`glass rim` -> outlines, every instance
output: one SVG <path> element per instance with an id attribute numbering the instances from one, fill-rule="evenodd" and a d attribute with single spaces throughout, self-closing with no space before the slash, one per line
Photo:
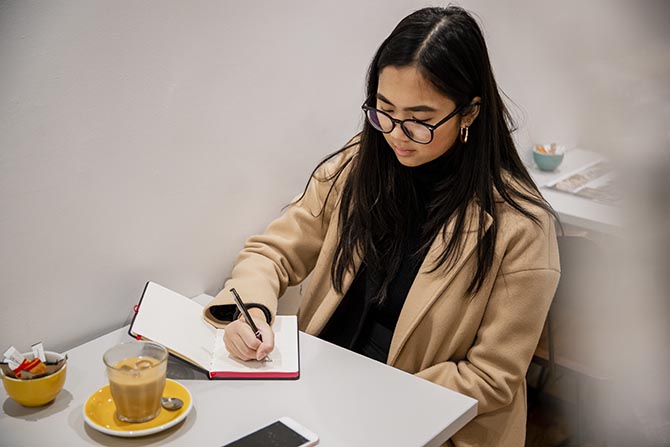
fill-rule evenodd
<path id="1" fill-rule="evenodd" d="M 128 346 L 149 346 L 157 348 L 161 351 L 160 359 L 157 357 L 158 363 L 146 369 L 152 369 L 160 366 L 164 363 L 166 363 L 169 356 L 169 352 L 166 347 L 156 342 L 145 340 L 134 340 L 136 341 L 123 342 L 110 347 L 103 353 L 103 361 L 106 367 L 119 371 L 120 369 L 110 363 L 108 356 L 114 350 L 121 349 Z M 125 356 L 121 358 L 127 358 L 130 356 Z"/>

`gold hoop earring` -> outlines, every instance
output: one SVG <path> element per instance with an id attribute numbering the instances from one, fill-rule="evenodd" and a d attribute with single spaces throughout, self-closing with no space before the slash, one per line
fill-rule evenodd
<path id="1" fill-rule="evenodd" d="M 467 143 L 469 132 L 469 128 L 467 127 L 461 127 L 460 130 L 460 140 L 463 144 Z"/>

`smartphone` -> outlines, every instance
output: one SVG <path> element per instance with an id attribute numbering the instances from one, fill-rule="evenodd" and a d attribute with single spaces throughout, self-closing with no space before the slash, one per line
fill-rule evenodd
<path id="1" fill-rule="evenodd" d="M 255 431 L 221 447 L 310 447 L 318 445 L 318 436 L 300 424 L 288 417 L 282 417 L 276 421 Z"/>

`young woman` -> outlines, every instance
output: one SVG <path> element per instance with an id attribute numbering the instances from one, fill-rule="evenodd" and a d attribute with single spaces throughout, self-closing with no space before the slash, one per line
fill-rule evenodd
<path id="1" fill-rule="evenodd" d="M 560 274 L 553 213 L 541 196 L 518 157 L 511 135 L 510 119 L 495 82 L 481 30 L 470 15 L 458 7 L 421 9 L 402 20 L 379 48 L 368 71 L 364 129 L 348 144 L 317 166 L 304 191 L 280 218 L 271 223 L 264 234 L 249 238 L 223 291 L 206 307 L 205 317 L 215 325 L 226 325 L 225 345 L 231 353 L 244 360 L 262 358 L 273 349 L 273 335 L 269 324 L 275 315 L 279 295 L 312 274 L 298 315 L 301 330 L 479 400 L 478 416 L 451 439 L 453 445 L 481 445 L 520 446 L 524 445 L 526 407 L 525 374 L 539 338 Z M 235 319 L 231 286 L 252 303 L 251 313 L 264 339 L 258 341 L 247 324 Z"/>

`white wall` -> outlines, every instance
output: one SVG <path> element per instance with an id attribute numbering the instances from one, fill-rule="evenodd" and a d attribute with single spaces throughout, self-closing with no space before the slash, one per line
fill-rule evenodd
<path id="1" fill-rule="evenodd" d="M 375 49 L 401 17 L 427 3 L 417 1 L 317 2 L 307 0 L 286 2 L 78 1 L 0 1 L 0 291 L 4 305 L 0 319 L 0 340 L 8 345 L 44 340 L 49 348 L 64 349 L 123 324 L 147 280 L 155 280 L 184 294 L 217 293 L 247 235 L 260 231 L 302 187 L 316 161 L 345 142 L 359 127 L 365 69 Z M 519 118 L 518 146 L 525 152 L 532 142 L 556 141 L 604 152 L 667 153 L 669 110 L 667 2 L 517 2 L 463 1 L 462 5 L 481 16 L 498 81 L 517 106 L 511 108 Z"/>
<path id="2" fill-rule="evenodd" d="M 0 188 L 2 249 L 0 259 L 0 290 L 4 305 L 0 320 L 0 341 L 21 346 L 42 339 L 49 348 L 63 349 L 123 324 L 147 280 L 154 280 L 187 295 L 218 292 L 246 236 L 261 230 L 303 186 L 314 163 L 344 143 L 357 130 L 364 71 L 373 50 L 393 22 L 381 20 L 373 24 L 333 6 L 316 6 L 314 2 L 268 2 L 262 7 L 256 3 L 156 1 L 138 2 L 86 1 L 0 2 Z M 394 19 L 406 13 L 407 7 L 388 12 Z M 365 17 L 382 5 L 368 5 Z"/>

